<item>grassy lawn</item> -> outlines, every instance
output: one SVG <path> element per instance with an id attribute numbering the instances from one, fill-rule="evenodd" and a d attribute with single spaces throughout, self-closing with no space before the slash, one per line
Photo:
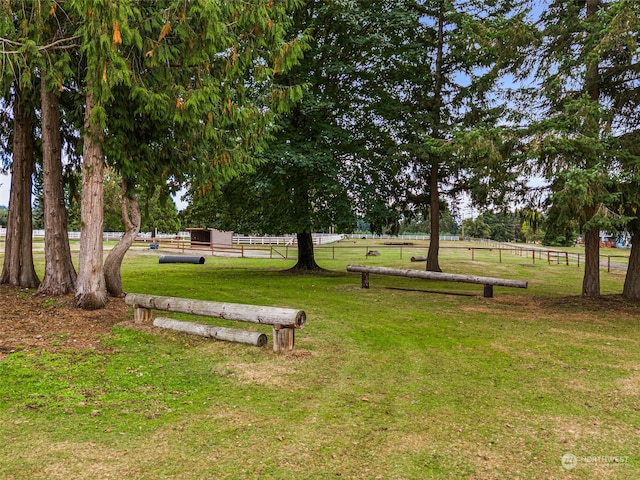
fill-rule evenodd
<path id="1" fill-rule="evenodd" d="M 460 249 L 443 248 L 441 262 L 444 271 L 529 280 L 528 290 L 494 287 L 495 298 L 482 298 L 482 285 L 452 284 L 371 275 L 371 289 L 361 290 L 359 275 L 345 273 L 347 263 L 423 269 L 408 258 L 425 250 L 384 246 L 358 239 L 342 248 L 319 250 L 316 258 L 328 271 L 319 276 L 295 276 L 285 271 L 295 260 L 207 258 L 205 265 L 158 264 L 159 252 L 139 247 L 129 254 L 122 269 L 126 291 L 232 302 L 300 308 L 307 312 L 307 326 L 296 333 L 296 352 L 285 355 L 261 348 L 211 341 L 169 332 L 116 326 L 97 349 L 80 352 L 16 352 L 0 362 L 0 479 L 161 479 L 330 479 L 543 479 L 640 478 L 640 305 L 626 304 L 620 297 L 624 272 L 601 273 L 603 300 L 593 301 L 579 298 L 583 268 L 539 261 L 503 252 L 499 262 L 496 251 Z M 563 468 L 562 458 L 569 453 L 578 458 L 574 469 Z M 235 323 L 237 327 L 272 333 L 268 327 Z M 380 256 L 366 257 L 366 246 L 379 247 Z M 225 322 L 197 319 L 228 327 Z"/>

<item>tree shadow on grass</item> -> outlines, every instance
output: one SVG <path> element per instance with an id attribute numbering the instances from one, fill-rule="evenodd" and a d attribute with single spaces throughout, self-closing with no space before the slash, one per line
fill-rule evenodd
<path id="1" fill-rule="evenodd" d="M 410 292 L 429 293 L 434 294 L 449 295 L 471 297 L 482 296 L 482 293 L 455 292 L 447 291 L 428 290 L 396 287 L 378 287 L 382 289 L 393 290 L 405 291 Z"/>
<path id="2" fill-rule="evenodd" d="M 279 271 L 280 275 L 291 276 L 326 277 L 344 277 L 348 275 L 348 273 L 325 269 L 320 267 L 317 269 L 308 269 L 292 267 L 288 269 Z"/>

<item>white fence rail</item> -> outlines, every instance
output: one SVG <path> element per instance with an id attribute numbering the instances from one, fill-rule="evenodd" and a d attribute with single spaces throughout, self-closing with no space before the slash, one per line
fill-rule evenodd
<path id="1" fill-rule="evenodd" d="M 233 243 L 237 245 L 283 245 L 288 246 L 297 245 L 297 239 L 296 235 L 275 236 L 250 236 L 234 234 L 233 239 Z M 319 245 L 336 242 L 344 238 L 344 235 L 326 234 L 314 233 L 312 236 L 314 244 Z"/>
<path id="2" fill-rule="evenodd" d="M 297 245 L 296 235 L 272 236 L 251 236 L 234 234 L 232 242 L 237 245 L 277 245 L 292 246 Z M 137 237 L 142 239 L 167 240 L 190 241 L 190 232 L 180 232 L 177 234 L 168 234 L 160 233 L 155 236 L 150 232 L 141 232 Z M 345 237 L 344 235 L 313 233 L 312 237 L 315 245 L 322 245 L 338 241 Z M 103 232 L 103 241 L 119 241 L 124 232 Z M 32 234 L 33 238 L 44 238 L 45 234 L 45 230 L 33 230 Z M 80 232 L 69 231 L 68 236 L 70 240 L 80 240 Z M 6 228 L 0 228 L 0 237 L 6 237 Z"/>
<path id="3" fill-rule="evenodd" d="M 395 235 L 384 235 L 366 234 L 352 234 L 346 235 L 347 238 L 372 239 L 379 239 L 402 240 L 430 240 L 430 235 L 413 235 L 409 234 Z M 459 241 L 460 237 L 456 235 L 440 235 L 440 240 L 447 241 Z"/>

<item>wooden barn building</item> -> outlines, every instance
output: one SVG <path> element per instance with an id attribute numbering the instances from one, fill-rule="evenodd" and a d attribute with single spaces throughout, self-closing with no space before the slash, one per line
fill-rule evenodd
<path id="1" fill-rule="evenodd" d="M 191 247 L 194 248 L 202 247 L 209 248 L 232 248 L 233 234 L 235 232 L 229 231 L 221 231 L 214 229 L 190 228 L 186 229 L 190 233 Z"/>

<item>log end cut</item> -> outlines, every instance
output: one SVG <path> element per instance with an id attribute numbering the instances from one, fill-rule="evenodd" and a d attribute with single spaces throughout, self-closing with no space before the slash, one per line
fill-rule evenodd
<path id="1" fill-rule="evenodd" d="M 298 311 L 295 318 L 295 322 L 296 328 L 304 328 L 304 327 L 306 323 L 306 314 L 304 311 L 300 310 L 301 311 Z"/>

